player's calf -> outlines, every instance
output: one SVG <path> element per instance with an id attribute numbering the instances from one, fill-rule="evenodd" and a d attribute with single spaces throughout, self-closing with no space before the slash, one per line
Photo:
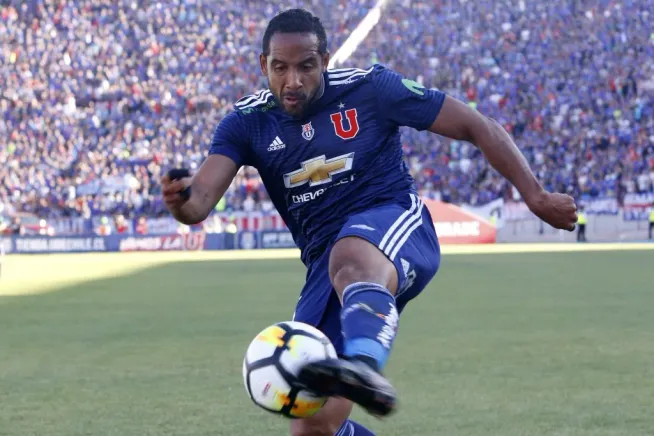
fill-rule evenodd
<path id="1" fill-rule="evenodd" d="M 330 276 L 335 289 L 339 294 L 342 302 L 341 321 L 345 344 L 344 354 L 348 357 L 366 362 L 376 370 L 381 371 L 385 365 L 398 329 L 399 317 L 394 296 L 398 281 L 396 268 L 376 246 L 360 238 L 348 237 L 338 241 L 332 251 L 330 261 Z"/>

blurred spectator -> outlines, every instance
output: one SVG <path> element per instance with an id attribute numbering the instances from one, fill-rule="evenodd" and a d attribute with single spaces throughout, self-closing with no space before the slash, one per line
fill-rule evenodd
<path id="1" fill-rule="evenodd" d="M 97 228 L 96 233 L 97 235 L 102 236 L 107 236 L 111 234 L 112 234 L 112 229 L 109 220 L 107 216 L 103 216 L 101 219 L 100 223 Z"/>
<path id="2" fill-rule="evenodd" d="M 141 215 L 138 219 L 135 230 L 136 233 L 140 235 L 146 235 L 148 232 L 148 225 L 146 219 L 146 217 L 142 216 Z"/>
<path id="3" fill-rule="evenodd" d="M 124 216 L 121 214 L 122 215 L 117 215 L 114 220 L 114 226 L 118 234 L 123 234 L 130 233 L 130 229 L 129 224 L 126 220 Z"/>

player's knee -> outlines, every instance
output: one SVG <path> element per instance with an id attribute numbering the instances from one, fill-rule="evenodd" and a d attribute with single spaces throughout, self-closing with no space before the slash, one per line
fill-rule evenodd
<path id="1" fill-rule="evenodd" d="M 360 282 L 370 282 L 382 285 L 394 292 L 397 285 L 397 273 L 393 264 L 375 246 L 364 240 L 357 238 L 344 238 L 337 243 L 332 250 L 330 258 L 329 275 L 335 289 L 341 295 L 344 289 L 350 284 Z"/>
<path id="2" fill-rule="evenodd" d="M 332 436 L 337 433 L 342 423 L 337 423 L 323 417 L 322 419 L 305 419 L 293 421 L 291 427 L 291 436 Z"/>
<path id="3" fill-rule="evenodd" d="M 332 276 L 332 282 L 335 288 L 340 292 L 351 283 L 362 282 L 374 282 L 378 280 L 373 274 L 364 267 L 355 263 L 341 265 L 340 267 L 334 269 Z"/>

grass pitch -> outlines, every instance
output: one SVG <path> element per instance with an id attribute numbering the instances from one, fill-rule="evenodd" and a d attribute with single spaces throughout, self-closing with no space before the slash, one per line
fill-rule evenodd
<path id="1" fill-rule="evenodd" d="M 265 325 L 290 318 L 304 279 L 304 268 L 297 259 L 216 261 L 209 255 L 173 254 L 64 255 L 8 257 L 0 281 L 0 435 L 23 436 L 288 435 L 288 422 L 256 408 L 246 396 L 241 379 L 241 361 L 247 344 Z M 520 435 L 654 435 L 654 251 L 595 252 L 463 255 L 445 255 L 440 272 L 427 290 L 405 310 L 400 323 L 400 332 L 387 372 L 400 393 L 400 410 L 394 417 L 380 422 L 357 411 L 355 417 L 381 435 Z"/>

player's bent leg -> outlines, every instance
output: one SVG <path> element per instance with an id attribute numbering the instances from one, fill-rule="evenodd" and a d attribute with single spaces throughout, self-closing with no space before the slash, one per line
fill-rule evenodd
<path id="1" fill-rule="evenodd" d="M 291 436 L 331 436 L 336 435 L 348 418 L 353 408 L 353 403 L 345 398 L 331 397 L 319 412 L 310 418 L 295 420 L 291 421 Z"/>
<path id="2" fill-rule="evenodd" d="M 399 318 L 394 296 L 398 286 L 398 275 L 394 264 L 373 244 L 358 237 L 345 237 L 335 244 L 330 257 L 330 276 L 332 283 L 342 302 L 341 321 L 345 344 L 344 355 L 364 361 L 378 371 L 383 369 L 396 334 Z"/>
<path id="3" fill-rule="evenodd" d="M 380 373 L 386 362 L 396 334 L 399 318 L 394 295 L 398 285 L 397 269 L 393 263 L 373 244 L 361 238 L 354 236 L 339 239 L 331 250 L 329 271 L 330 279 L 342 302 L 341 323 L 345 343 L 344 354 L 347 359 L 322 361 L 309 364 L 302 369 L 299 375 L 300 381 L 308 388 L 322 394 L 342 396 L 355 402 L 373 414 L 383 416 L 394 411 L 396 400 L 395 389 Z"/>

